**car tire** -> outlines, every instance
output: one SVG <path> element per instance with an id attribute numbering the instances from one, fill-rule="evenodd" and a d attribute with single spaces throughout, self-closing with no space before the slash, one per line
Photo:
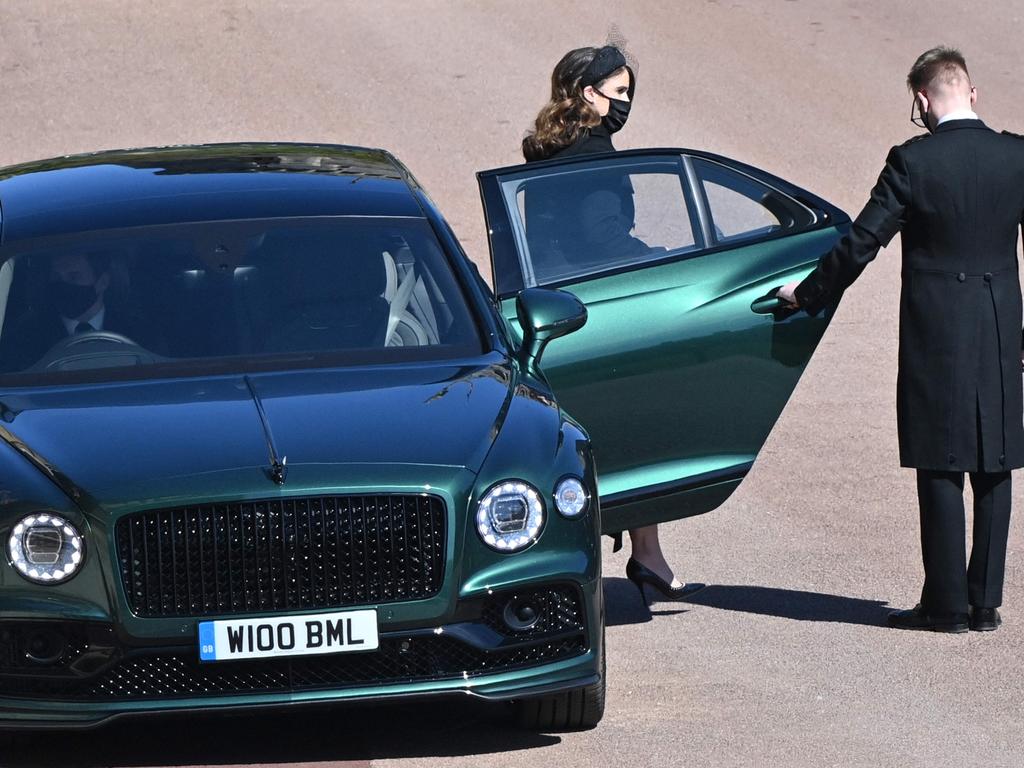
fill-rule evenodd
<path id="1" fill-rule="evenodd" d="M 602 643 L 601 678 L 598 683 L 556 694 L 518 701 L 520 725 L 525 728 L 538 731 L 557 731 L 588 730 L 597 726 L 604 714 L 606 693 L 605 655 Z"/>

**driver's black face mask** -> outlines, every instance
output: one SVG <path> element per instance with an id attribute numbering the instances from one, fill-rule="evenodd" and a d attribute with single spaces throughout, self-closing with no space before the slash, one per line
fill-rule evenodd
<path id="1" fill-rule="evenodd" d="M 49 288 L 51 302 L 60 315 L 69 319 L 76 319 L 97 301 L 98 296 L 95 285 L 77 285 L 55 280 L 50 283 Z"/>

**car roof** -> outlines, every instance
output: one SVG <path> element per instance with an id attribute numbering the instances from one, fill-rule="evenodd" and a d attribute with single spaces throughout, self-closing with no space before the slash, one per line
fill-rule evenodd
<path id="1" fill-rule="evenodd" d="M 340 145 L 285 143 L 233 143 L 118 150 L 67 156 L 0 168 L 0 229 L 4 243 L 30 238 L 93 230 L 187 222 L 299 216 L 425 216 L 415 193 L 417 183 L 397 159 L 384 150 Z"/>

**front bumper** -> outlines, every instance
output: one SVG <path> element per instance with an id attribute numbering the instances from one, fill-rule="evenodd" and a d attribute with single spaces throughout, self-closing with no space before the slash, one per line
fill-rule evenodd
<path id="1" fill-rule="evenodd" d="M 600 680 L 602 605 L 599 580 L 583 585 L 570 583 L 529 585 L 461 603 L 452 624 L 390 631 L 382 627 L 379 649 L 368 653 L 348 653 L 200 664 L 196 644 L 165 646 L 137 646 L 118 641 L 113 626 L 72 622 L 0 622 L 0 660 L 0 728 L 90 727 L 127 714 L 285 705 L 316 702 L 355 701 L 460 694 L 495 700 L 519 699 L 584 686 Z M 33 638 L 32 630 L 41 626 L 68 639 L 59 661 L 43 664 L 26 660 L 20 646 Z M 503 608 L 512 596 L 536 600 L 543 609 L 537 623 L 528 630 L 513 631 L 503 621 Z"/>

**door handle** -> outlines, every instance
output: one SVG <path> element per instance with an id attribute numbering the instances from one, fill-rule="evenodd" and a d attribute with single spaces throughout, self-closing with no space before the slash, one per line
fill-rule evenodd
<path id="1" fill-rule="evenodd" d="M 785 306 L 784 301 L 775 295 L 779 288 L 773 288 L 769 293 L 753 301 L 750 306 L 752 312 L 759 314 L 771 314 Z"/>
<path id="2" fill-rule="evenodd" d="M 781 321 L 790 317 L 799 311 L 799 308 L 794 308 L 777 296 L 777 292 L 780 290 L 781 286 L 776 286 L 766 294 L 753 301 L 750 306 L 751 311 L 757 314 L 768 314 L 772 315 L 775 321 Z"/>

